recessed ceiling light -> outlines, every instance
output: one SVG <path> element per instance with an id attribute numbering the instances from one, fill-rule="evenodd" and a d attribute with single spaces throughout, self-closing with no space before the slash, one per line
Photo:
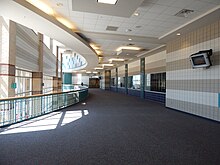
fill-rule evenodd
<path id="1" fill-rule="evenodd" d="M 182 34 L 178 33 L 175 35 L 179 36 Z"/>
<path id="2" fill-rule="evenodd" d="M 98 70 L 102 70 L 104 68 L 100 67 L 96 67 L 93 69 Z"/>
<path id="3" fill-rule="evenodd" d="M 108 62 L 112 63 L 114 61 L 123 62 L 125 60 L 121 58 L 112 58 L 108 60 L 110 61 Z"/>
<path id="4" fill-rule="evenodd" d="M 118 48 L 117 47 L 116 51 L 121 51 L 122 49 L 131 50 L 140 50 L 142 48 L 131 46 L 122 46 Z"/>
<path id="5" fill-rule="evenodd" d="M 111 66 L 110 67 L 115 65 L 113 64 L 103 64 L 102 63 L 103 67 L 107 66 Z"/>
<path id="6" fill-rule="evenodd" d="M 136 13 L 135 11 L 134 16 L 139 16 L 140 15 L 137 11 Z"/>
<path id="7" fill-rule="evenodd" d="M 131 41 L 133 39 L 130 38 L 127 40 Z"/>
<path id="8" fill-rule="evenodd" d="M 97 0 L 98 3 L 113 4 L 115 5 L 117 2 L 117 0 Z"/>

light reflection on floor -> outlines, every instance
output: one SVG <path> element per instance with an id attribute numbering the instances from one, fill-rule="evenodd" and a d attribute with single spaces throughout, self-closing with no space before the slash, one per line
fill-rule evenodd
<path id="1" fill-rule="evenodd" d="M 59 126 L 63 126 L 67 124 L 77 120 L 89 114 L 88 110 L 76 110 L 78 111 L 73 111 L 55 112 L 51 113 L 37 118 L 26 121 L 16 124 L 10 126 L 5 128 L 0 129 L 0 135 L 3 134 L 8 134 L 19 133 L 30 132 L 48 130 L 52 130 L 58 128 Z"/>

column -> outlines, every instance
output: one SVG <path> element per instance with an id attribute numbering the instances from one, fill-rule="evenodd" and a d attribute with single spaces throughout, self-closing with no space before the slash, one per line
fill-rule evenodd
<path id="1" fill-rule="evenodd" d="M 105 90 L 110 90 L 111 74 L 111 71 L 109 70 L 105 70 L 105 73 L 104 71 L 105 74 L 104 73 L 105 78 L 104 81 L 105 79 Z"/>
<path id="2" fill-rule="evenodd" d="M 58 53 L 59 48 L 60 47 L 56 46 L 56 75 L 57 76 L 53 77 L 53 91 L 56 92 L 59 90 L 58 74 L 58 66 L 59 68 L 58 63 L 59 51 Z M 53 43 L 53 40 L 51 39 L 52 40 L 51 43 Z M 52 46 L 53 48 L 53 44 L 51 44 Z"/>
<path id="3" fill-rule="evenodd" d="M 43 92 L 43 35 L 40 33 L 38 33 L 38 37 L 39 43 L 38 48 L 39 58 L 38 63 L 39 65 L 38 72 L 32 72 L 32 95 L 38 94 L 42 94 Z"/>
<path id="4" fill-rule="evenodd" d="M 125 93 L 128 94 L 128 64 L 125 64 Z"/>
<path id="5" fill-rule="evenodd" d="M 63 80 L 62 75 L 63 77 L 62 72 L 62 52 L 60 55 L 60 78 L 58 78 L 58 91 L 61 91 L 62 89 L 62 78 Z M 59 51 L 58 50 L 58 52 L 59 52 Z M 59 59 L 59 58 L 58 57 L 58 59 Z M 58 77 L 59 77 L 59 76 L 58 75 Z"/>
<path id="6" fill-rule="evenodd" d="M 63 73 L 63 84 L 72 84 L 72 73 Z"/>
<path id="7" fill-rule="evenodd" d="M 140 61 L 140 80 L 141 81 L 140 84 L 141 82 L 140 86 L 141 84 L 140 91 L 140 96 L 141 98 L 145 98 L 145 58 L 141 58 Z"/>
<path id="8" fill-rule="evenodd" d="M 118 68 L 116 68 L 116 92 L 118 92 Z"/>

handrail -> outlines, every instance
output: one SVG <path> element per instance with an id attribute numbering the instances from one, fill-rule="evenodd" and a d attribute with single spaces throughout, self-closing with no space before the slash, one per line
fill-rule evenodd
<path id="1" fill-rule="evenodd" d="M 2 101 L 5 101 L 17 99 L 21 99 L 30 98 L 43 96 L 54 95 L 58 94 L 67 93 L 71 91 L 73 92 L 74 91 L 75 92 L 87 89 L 87 87 L 84 88 L 86 89 L 76 89 L 68 91 L 62 92 L 63 91 L 58 92 L 54 92 L 43 94 L 38 94 L 27 96 L 20 96 L 12 97 L 4 98 L 0 99 L 0 103 Z"/>
<path id="2" fill-rule="evenodd" d="M 44 94 L 39 94 L 31 96 L 12 97 L 10 98 L 0 99 L 0 127 L 9 125 L 26 120 L 33 118 L 38 117 L 42 115 L 47 114 L 60 109 L 70 106 L 79 102 L 85 99 L 88 95 L 88 89 L 87 87 L 83 87 L 83 89 L 78 89 L 61 92 L 56 92 Z"/>

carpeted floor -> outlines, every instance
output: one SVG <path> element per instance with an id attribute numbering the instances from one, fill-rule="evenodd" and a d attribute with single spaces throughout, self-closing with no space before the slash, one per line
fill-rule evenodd
<path id="1" fill-rule="evenodd" d="M 104 91 L 97 89 L 91 89 L 89 98 L 85 102 L 85 104 L 80 103 L 58 112 L 52 113 L 43 117 L 0 130 L 0 165 L 216 165 L 220 164 L 220 123 L 208 120 L 165 108 L 163 105 L 133 97 L 108 91 Z"/>

